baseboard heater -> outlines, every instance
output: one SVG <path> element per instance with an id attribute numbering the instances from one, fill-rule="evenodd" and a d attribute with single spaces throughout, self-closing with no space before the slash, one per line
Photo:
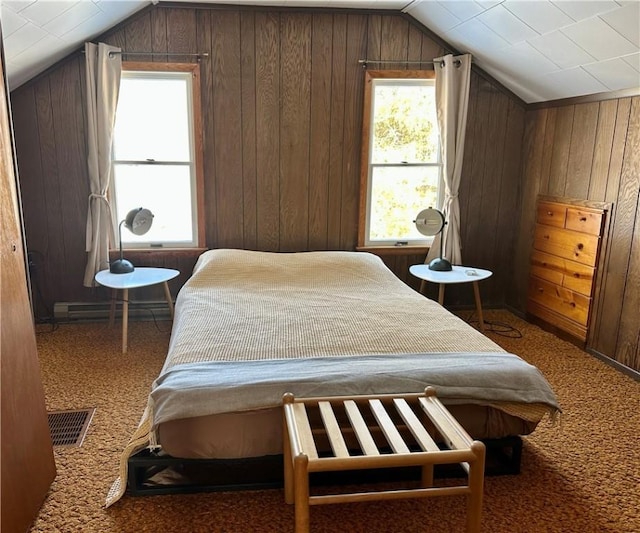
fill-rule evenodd
<path id="1" fill-rule="evenodd" d="M 110 312 L 110 302 L 56 302 L 54 305 L 54 316 L 55 320 L 60 322 L 81 321 L 95 321 L 108 320 Z M 157 301 L 129 301 L 129 320 L 170 320 L 170 312 L 166 300 L 159 300 Z M 116 318 L 119 319 L 122 315 L 122 302 L 117 302 L 116 307 Z"/>

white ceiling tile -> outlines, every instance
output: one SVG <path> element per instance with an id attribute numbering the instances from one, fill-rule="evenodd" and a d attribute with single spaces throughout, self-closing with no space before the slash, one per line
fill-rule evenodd
<path id="1" fill-rule="evenodd" d="M 596 59 L 558 30 L 542 36 L 537 37 L 528 41 L 531 45 L 543 54 L 561 68 L 571 68 L 579 66 L 583 64 L 595 61 Z"/>
<path id="2" fill-rule="evenodd" d="M 615 59 L 582 66 L 586 71 L 605 85 L 608 89 L 613 91 L 635 87 L 640 87 L 640 73 L 627 63 L 621 59 Z"/>
<path id="3" fill-rule="evenodd" d="M 19 12 L 28 7 L 29 5 L 33 4 L 37 0 L 2 0 L 2 7 L 6 6 L 12 9 L 17 12 Z"/>
<path id="4" fill-rule="evenodd" d="M 633 3 L 612 12 L 604 14 L 600 16 L 606 23 L 626 38 L 637 46 L 640 46 L 640 2 L 637 1 Z"/>
<path id="5" fill-rule="evenodd" d="M 569 16 L 549 2 L 537 0 L 506 0 L 502 5 L 517 17 L 535 30 L 540 34 L 547 33 L 568 25 L 574 22 Z"/>
<path id="6" fill-rule="evenodd" d="M 478 15 L 483 12 L 485 8 L 477 2 L 470 0 L 441 0 L 441 4 L 449 11 L 456 16 L 459 20 L 464 21 L 468 20 Z"/>
<path id="7" fill-rule="evenodd" d="M 103 0 L 97 5 L 105 14 L 109 15 L 109 25 L 105 28 L 105 30 L 145 7 L 151 4 L 151 0 Z"/>
<path id="8" fill-rule="evenodd" d="M 584 20 L 562 30 L 564 34 L 598 60 L 604 60 L 613 58 L 620 55 L 625 55 L 633 53 L 637 51 L 638 48 L 598 17 L 594 17 L 589 19 Z"/>
<path id="9" fill-rule="evenodd" d="M 18 29 L 26 24 L 28 21 L 20 15 L 4 4 L 2 4 L 1 17 L 1 21 L 3 37 L 5 38 L 12 34 Z"/>
<path id="10" fill-rule="evenodd" d="M 13 58 L 46 36 L 46 32 L 39 27 L 29 22 L 18 29 L 5 39 L 4 40 L 5 52 L 7 56 Z"/>
<path id="11" fill-rule="evenodd" d="M 51 53 L 51 50 L 59 50 L 60 48 L 65 46 L 65 43 L 61 42 L 59 38 L 51 34 L 45 34 L 44 37 L 27 48 L 22 52 L 14 57 L 14 61 L 18 63 L 28 63 L 35 59 L 40 61 Z"/>
<path id="12" fill-rule="evenodd" d="M 519 42 L 538 36 L 537 32 L 528 26 L 500 4 L 486 11 L 478 16 L 478 19 L 507 41 L 512 44 Z"/>
<path id="13" fill-rule="evenodd" d="M 584 70 L 580 67 L 572 69 L 547 74 L 541 77 L 549 92 L 546 97 L 552 94 L 551 98 L 565 98 L 571 96 L 580 96 L 600 93 L 609 91 L 607 87 Z"/>
<path id="14" fill-rule="evenodd" d="M 509 46 L 508 42 L 494 32 L 487 26 L 478 20 L 473 19 L 461 24 L 448 32 L 445 36 L 451 36 L 456 40 L 467 44 L 466 49 L 472 52 L 476 50 L 486 53 Z"/>
<path id="15" fill-rule="evenodd" d="M 527 42 L 523 42 L 516 45 L 497 51 L 495 56 L 504 66 L 506 70 L 523 75 L 537 77 L 545 73 L 554 72 L 559 70 L 558 66 L 552 61 L 533 47 Z"/>
<path id="16" fill-rule="evenodd" d="M 625 62 L 631 66 L 640 73 L 640 51 L 639 53 L 633 54 L 622 58 Z"/>
<path id="17" fill-rule="evenodd" d="M 92 2 L 80 2 L 72 7 L 62 15 L 54 19 L 42 28 L 59 37 L 67 33 L 74 28 L 80 25 L 95 15 L 102 11 Z"/>
<path id="18" fill-rule="evenodd" d="M 411 5 L 406 12 L 423 24 L 434 31 L 443 33 L 461 23 L 460 19 L 444 8 L 441 3 L 430 1 Z"/>
<path id="19" fill-rule="evenodd" d="M 619 8 L 619 4 L 612 0 L 552 0 L 552 3 L 572 18 L 573 20 L 578 21 Z"/>
<path id="20" fill-rule="evenodd" d="M 75 0 L 66 0 L 44 1 L 41 0 L 32 4 L 21 11 L 21 14 L 36 25 L 43 26 L 55 18 L 61 15 L 75 5 L 79 1 Z"/>

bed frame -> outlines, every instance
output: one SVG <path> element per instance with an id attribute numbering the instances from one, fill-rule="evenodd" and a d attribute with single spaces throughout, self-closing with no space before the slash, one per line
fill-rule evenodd
<path id="1" fill-rule="evenodd" d="M 282 454 L 253 458 L 231 459 L 183 459 L 160 454 L 146 448 L 128 459 L 127 493 L 134 496 L 204 492 L 271 489 L 284 487 Z M 485 475 L 516 475 L 520 473 L 522 450 L 522 439 L 518 436 L 495 439 L 481 439 L 487 449 Z M 421 475 L 419 466 L 397 469 L 377 469 L 357 471 L 312 474 L 311 485 L 323 485 L 353 481 L 360 483 L 386 481 L 419 481 Z M 185 482 L 159 485 L 152 482 L 152 477 L 163 471 L 177 472 L 186 478 Z M 435 476 L 442 478 L 466 475 L 457 465 L 435 465 Z"/>

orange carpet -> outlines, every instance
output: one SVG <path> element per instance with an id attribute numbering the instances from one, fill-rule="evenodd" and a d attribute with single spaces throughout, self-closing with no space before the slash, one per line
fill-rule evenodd
<path id="1" fill-rule="evenodd" d="M 129 353 L 122 355 L 120 329 L 111 330 L 106 323 L 61 325 L 53 332 L 46 326 L 38 326 L 37 338 L 48 410 L 96 407 L 96 412 L 82 448 L 55 448 L 57 476 L 31 532 L 227 532 L 293 532 L 293 508 L 284 503 L 282 490 L 274 490 L 124 498 L 108 510 L 103 507 L 105 496 L 118 471 L 118 458 L 143 411 L 150 385 L 162 366 L 169 339 L 170 322 L 132 322 L 129 333 Z M 540 368 L 556 391 L 563 410 L 561 420 L 554 425 L 545 419 L 533 434 L 525 438 L 521 475 L 486 478 L 482 529 L 488 533 L 584 532 L 640 533 L 640 384 L 578 349 L 505 311 L 486 311 L 486 320 L 511 324 L 524 334 L 519 340 L 486 333 L 508 351 L 513 352 Z M 410 533 L 414 532 L 449 533 L 464 531 L 465 510 L 463 497 L 317 506 L 311 508 L 312 532 Z"/>

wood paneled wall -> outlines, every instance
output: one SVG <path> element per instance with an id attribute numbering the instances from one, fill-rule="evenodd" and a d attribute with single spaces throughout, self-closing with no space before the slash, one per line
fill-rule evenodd
<path id="1" fill-rule="evenodd" d="M 595 310 L 592 316 L 587 347 L 635 370 L 640 369 L 640 97 L 635 97 L 527 111 L 524 156 L 524 175 L 520 229 L 517 243 L 514 285 L 508 299 L 510 304 L 524 312 L 526 305 L 528 266 L 535 220 L 535 198 L 541 194 L 609 202 L 612 206 L 607 244 L 601 255 L 601 278 L 596 281 Z"/>
<path id="2" fill-rule="evenodd" d="M 205 161 L 206 246 L 279 251 L 354 249 L 357 239 L 357 224 L 361 126 L 364 73 L 358 58 L 427 61 L 444 54 L 443 47 L 401 14 L 316 10 L 190 7 L 173 8 L 156 6 L 99 39 L 131 51 L 210 53 L 201 66 Z M 58 301 L 85 301 L 104 298 L 106 293 L 81 287 L 85 260 L 84 234 L 88 189 L 86 174 L 83 57 L 75 54 L 53 70 L 14 91 L 12 99 L 28 246 L 38 260 L 33 273 L 42 298 L 35 299 L 49 306 Z M 524 106 L 475 72 L 472 76 L 467 146 L 460 195 L 465 263 L 494 270 L 496 275 L 481 286 L 485 305 L 502 305 L 510 276 L 521 170 L 520 160 L 524 123 Z M 392 256 L 384 259 L 400 278 L 417 286 L 407 271 L 409 265 L 424 260 L 419 256 Z M 447 303 L 472 303 L 472 294 L 463 288 L 448 292 Z M 189 271 L 193 262 L 172 265 L 177 256 L 161 264 Z M 127 56 L 129 60 L 149 60 L 149 56 Z M 153 56 L 154 60 L 167 61 L 167 56 Z"/>

